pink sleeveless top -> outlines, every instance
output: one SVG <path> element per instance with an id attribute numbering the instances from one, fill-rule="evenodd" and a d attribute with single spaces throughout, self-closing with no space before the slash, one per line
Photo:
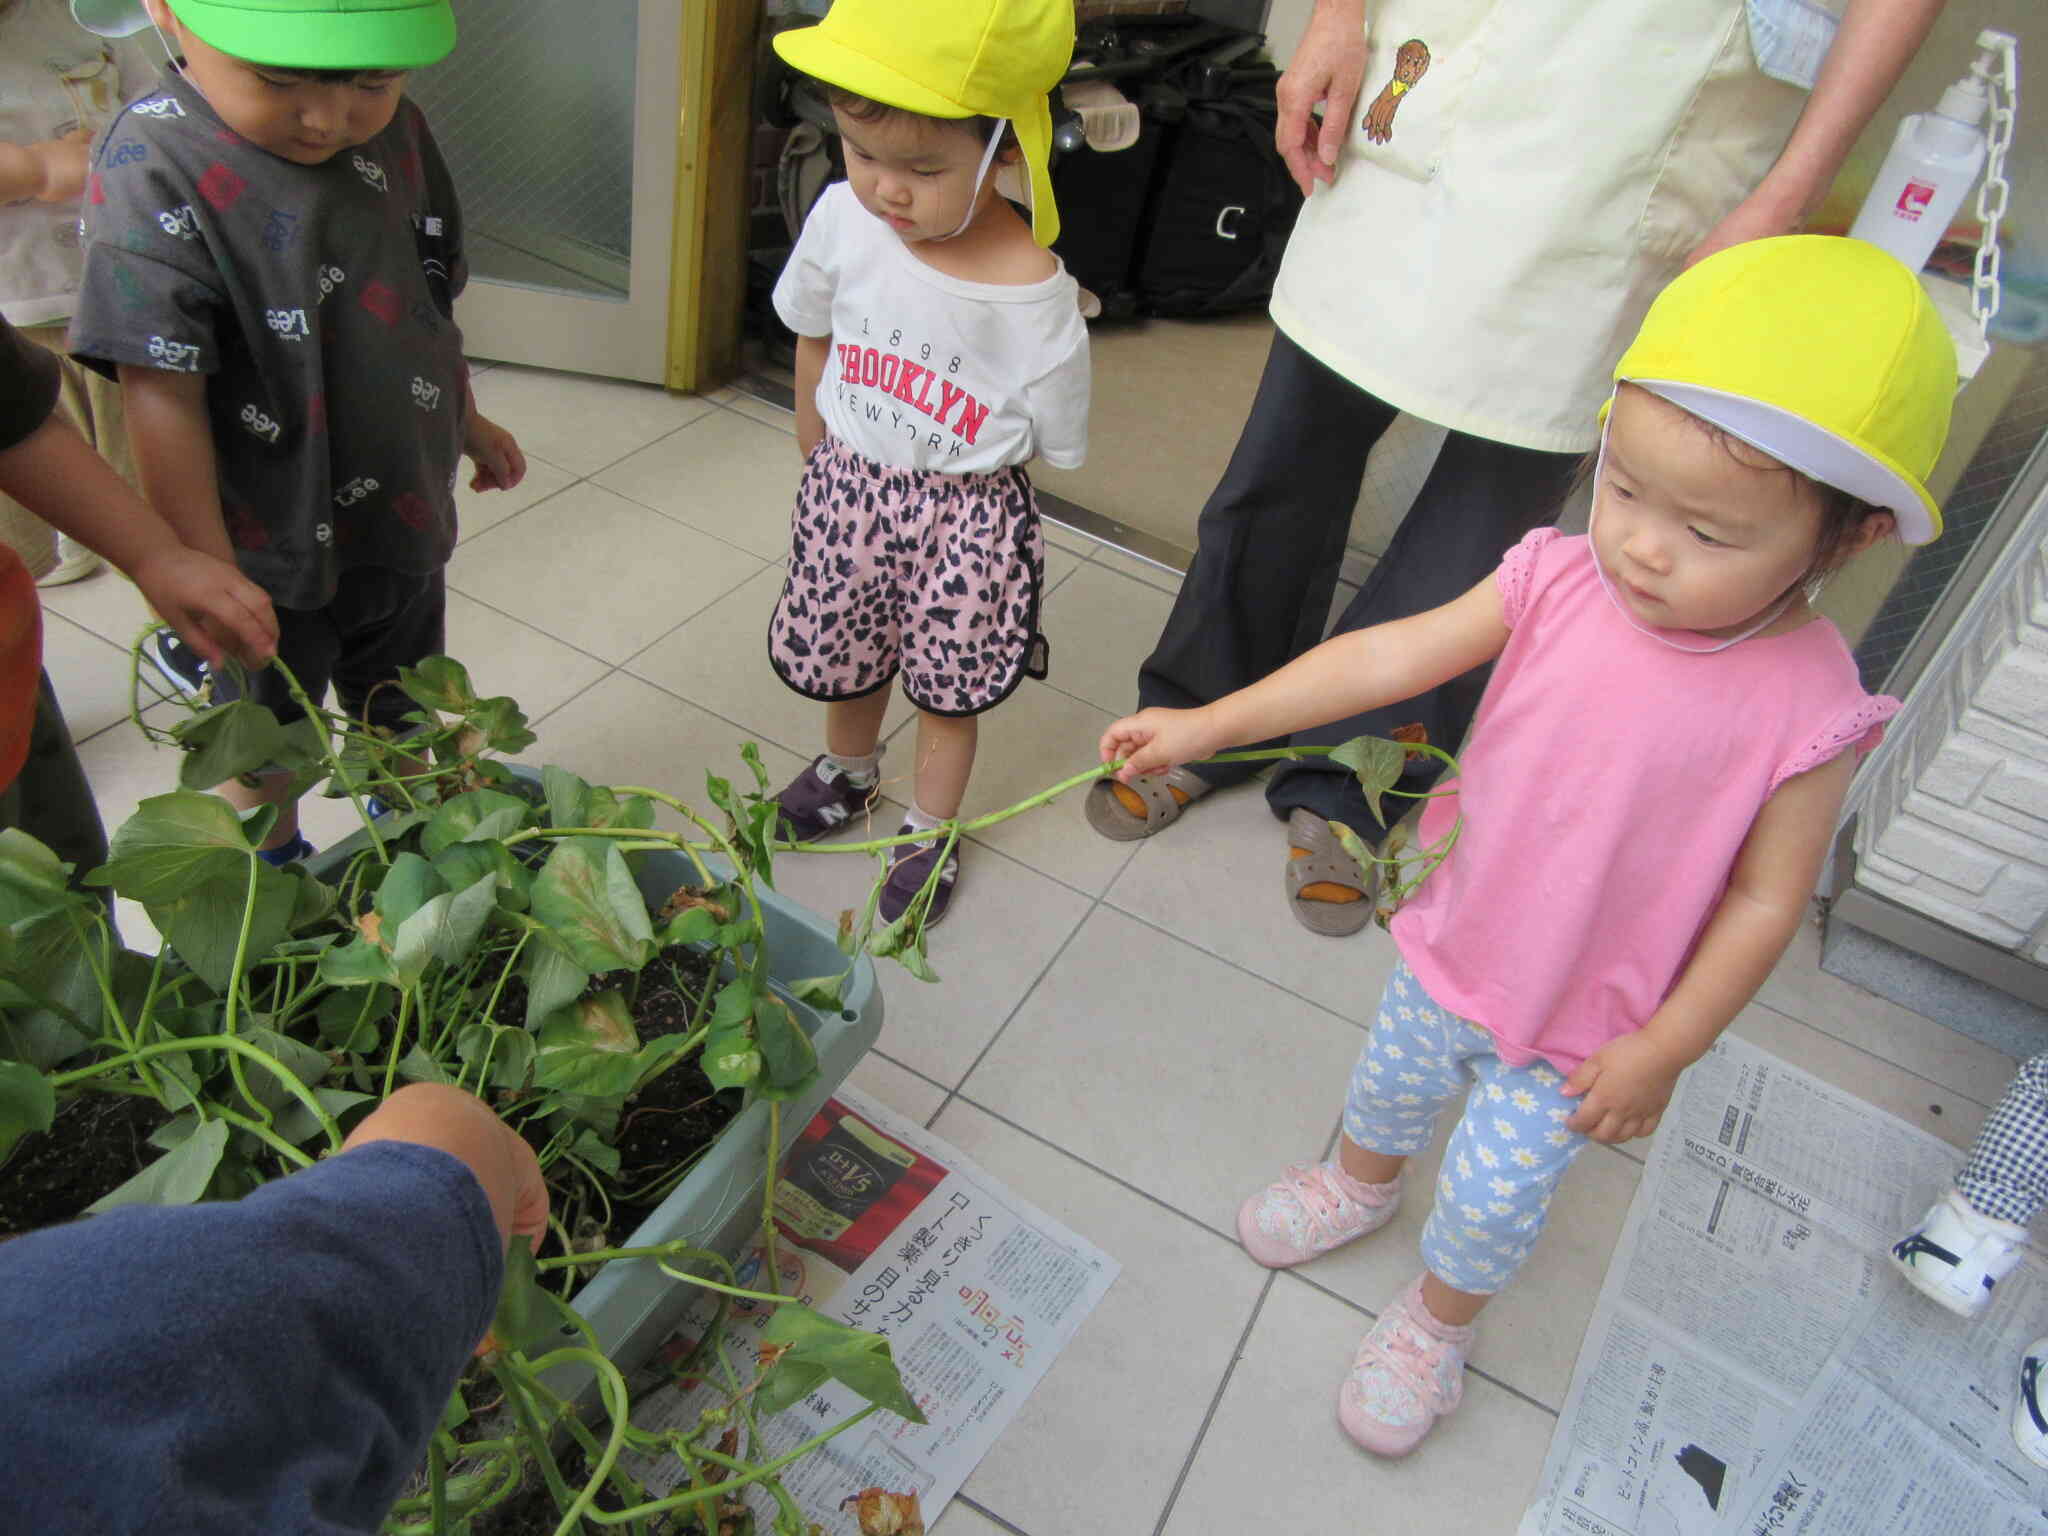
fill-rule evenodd
<path id="1" fill-rule="evenodd" d="M 1540 1057 L 1567 1074 L 1601 1046 L 1644 1025 L 1673 986 L 1716 906 L 1755 815 L 1777 785 L 1848 750 L 1874 747 L 1899 701 L 1865 693 L 1841 634 L 1825 619 L 1711 654 L 1685 653 L 1631 627 L 1600 588 L 1587 539 L 1536 530 L 1510 551 L 1495 574 L 1510 632 L 1461 757 L 1463 780 L 1424 811 L 1423 841 L 1445 835 L 1461 809 L 1466 821 L 1455 850 L 1397 915 L 1391 929 L 1402 955 L 1438 1004 L 1487 1028 L 1505 1060 L 1523 1065 Z"/>

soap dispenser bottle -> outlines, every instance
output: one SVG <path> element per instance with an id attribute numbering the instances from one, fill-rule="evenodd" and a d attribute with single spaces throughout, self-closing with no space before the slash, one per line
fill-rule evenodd
<path id="1" fill-rule="evenodd" d="M 1987 149 L 1983 122 L 1990 105 L 1989 83 L 1997 69 L 1994 53 L 1987 47 L 1966 76 L 1945 90 L 1935 111 L 1907 116 L 1900 124 L 1891 147 L 1849 233 L 1853 237 L 1877 244 L 1916 272 L 1924 266 L 1983 167 Z"/>

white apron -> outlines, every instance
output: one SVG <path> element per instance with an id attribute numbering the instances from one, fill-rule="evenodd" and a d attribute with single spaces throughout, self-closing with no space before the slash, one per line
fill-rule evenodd
<path id="1" fill-rule="evenodd" d="M 1371 7 L 1366 72 L 1333 187 L 1317 186 L 1291 238 L 1272 301 L 1273 320 L 1297 345 L 1363 389 L 1412 415 L 1481 438 L 1553 452 L 1591 450 L 1611 368 L 1652 300 L 1696 243 L 1758 183 L 1781 149 L 1807 99 L 1803 90 L 1766 78 L 1756 66 L 1742 0 L 1386 0 Z"/>

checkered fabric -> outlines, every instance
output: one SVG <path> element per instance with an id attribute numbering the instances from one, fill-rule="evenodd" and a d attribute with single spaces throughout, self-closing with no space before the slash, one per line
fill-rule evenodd
<path id="1" fill-rule="evenodd" d="M 1512 1279 L 1540 1234 L 1552 1193 L 1587 1138 L 1563 1127 L 1578 1102 L 1562 1095 L 1563 1076 L 1542 1062 L 1518 1068 L 1502 1061 L 1488 1032 L 1438 1006 L 1403 961 L 1392 974 L 1351 1082 L 1344 1113 L 1344 1133 L 1358 1145 L 1391 1156 L 1414 1155 L 1429 1146 L 1441 1111 L 1462 1095 L 1466 1105 L 1449 1142 L 1420 1248 L 1426 1265 L 1446 1284 L 1471 1294 L 1493 1294 Z"/>
<path id="2" fill-rule="evenodd" d="M 2048 1051 L 2027 1059 L 1985 1123 L 1955 1186 L 1972 1208 L 1984 1215 L 2023 1224 L 2030 1223 L 2048 1201 Z"/>

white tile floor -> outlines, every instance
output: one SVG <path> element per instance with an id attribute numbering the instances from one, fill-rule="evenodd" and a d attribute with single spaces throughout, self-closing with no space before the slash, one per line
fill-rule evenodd
<path id="1" fill-rule="evenodd" d="M 1641 1162 L 1627 1149 L 1590 1148 L 1559 1198 L 1550 1231 L 1521 1280 L 1485 1318 L 1463 1408 L 1414 1459 L 1387 1465 L 1354 1450 L 1334 1426 L 1333 1394 L 1356 1338 L 1414 1266 L 1420 1201 L 1378 1239 L 1288 1275 L 1259 1270 L 1231 1238 L 1234 1205 L 1285 1162 L 1328 1147 L 1345 1076 L 1393 953 L 1384 934 L 1320 940 L 1293 923 L 1280 901 L 1281 834 L 1255 788 L 1218 794 L 1172 834 L 1132 845 L 1101 840 L 1068 801 L 1000 826 L 969 852 L 956 913 L 931 942 L 938 986 L 888 970 L 885 1031 L 855 1082 L 932 1129 L 1122 1260 L 1122 1279 L 936 1528 L 944 1536 L 1192 1536 L 1260 1530 L 1509 1532 L 1529 1494 Z M 519 698 L 541 737 L 534 754 L 598 779 L 700 791 L 705 770 L 737 773 L 740 742 L 758 740 L 771 775 L 787 776 L 817 747 L 818 713 L 779 685 L 762 650 L 798 465 L 787 416 L 728 393 L 689 399 L 639 387 L 498 366 L 477 376 L 480 407 L 519 434 L 533 468 L 514 494 L 464 497 L 465 536 L 451 567 L 450 646 L 488 690 Z M 1045 610 L 1055 669 L 988 718 L 969 811 L 1002 807 L 1087 765 L 1101 727 L 1131 702 L 1136 667 L 1169 607 L 1174 577 L 1055 528 Z M 1821 973 L 1809 931 L 1736 1026 L 1743 1035 L 1951 1141 L 1965 1145 L 2014 1068 L 1995 1052 Z M 110 827 L 173 773 L 126 722 L 125 644 L 146 617 L 131 587 L 105 574 L 46 594 L 49 662 Z M 820 856 L 783 862 L 782 888 L 828 913 L 848 903 L 869 877 L 863 861 Z M 307 801 L 315 841 L 346 829 L 346 807 Z"/>

